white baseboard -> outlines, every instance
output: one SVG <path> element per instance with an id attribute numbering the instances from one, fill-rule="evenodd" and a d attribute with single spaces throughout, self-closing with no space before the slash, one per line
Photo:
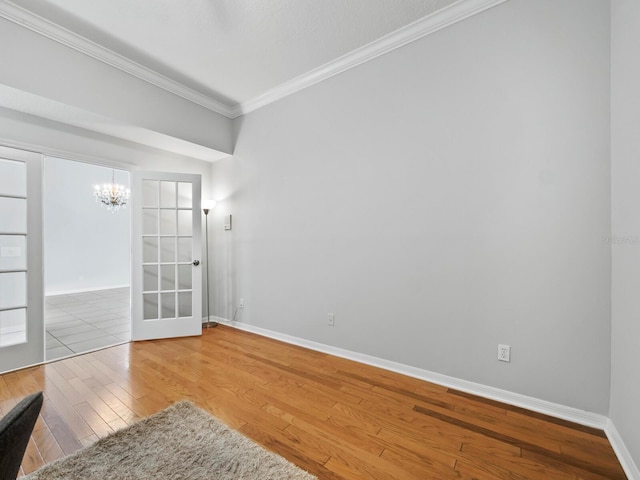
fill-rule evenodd
<path id="1" fill-rule="evenodd" d="M 440 374 L 426 370 L 331 346 L 284 334 L 219 317 L 211 316 L 211 321 L 218 322 L 235 328 L 303 347 L 370 365 L 469 393 L 523 408 L 579 424 L 604 430 L 624 471 L 629 480 L 640 480 L 640 472 L 617 429 L 611 420 L 605 416 L 492 387 Z"/>
<path id="2" fill-rule="evenodd" d="M 49 293 L 45 292 L 45 297 L 57 296 L 62 295 L 70 294 L 83 293 L 94 291 L 99 291 L 130 287 L 129 283 L 123 285 L 119 285 L 104 287 L 98 287 L 77 289 L 60 291 L 54 291 L 53 293 Z"/>
<path id="3" fill-rule="evenodd" d="M 220 317 L 210 317 L 215 321 L 232 327 L 317 351 L 352 360 L 416 378 L 447 387 L 523 408 L 533 411 L 587 426 L 605 430 L 608 420 L 606 416 L 578 409 L 488 386 L 391 361 L 311 341 L 238 322 L 234 322 Z"/>
<path id="4" fill-rule="evenodd" d="M 228 325 L 229 325 L 229 321 L 220 317 L 214 316 L 213 315 L 209 317 L 203 317 L 202 320 L 202 324 L 210 322 L 215 323 L 224 323 Z"/>
<path id="5" fill-rule="evenodd" d="M 619 461 L 625 472 L 629 480 L 640 480 L 640 471 L 635 463 L 622 438 L 611 420 L 607 419 L 605 430 L 605 432 Z"/>

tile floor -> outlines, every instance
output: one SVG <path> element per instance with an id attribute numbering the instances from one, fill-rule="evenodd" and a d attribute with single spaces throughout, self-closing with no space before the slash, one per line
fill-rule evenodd
<path id="1" fill-rule="evenodd" d="M 103 290 L 45 297 L 46 360 L 52 360 L 129 341 L 131 337 L 130 328 L 130 310 L 129 287 Z"/>

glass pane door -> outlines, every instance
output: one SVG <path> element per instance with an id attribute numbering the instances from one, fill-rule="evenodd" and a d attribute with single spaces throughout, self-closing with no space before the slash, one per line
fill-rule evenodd
<path id="1" fill-rule="evenodd" d="M 133 305 L 132 338 L 137 340 L 201 334 L 201 277 L 200 254 L 201 250 L 200 175 L 133 172 L 132 210 L 135 221 L 132 228 L 133 242 L 132 283 Z"/>
<path id="2" fill-rule="evenodd" d="M 0 147 L 0 372 L 12 370 L 44 361 L 42 299 L 42 262 L 41 205 L 41 156 L 38 154 Z"/>

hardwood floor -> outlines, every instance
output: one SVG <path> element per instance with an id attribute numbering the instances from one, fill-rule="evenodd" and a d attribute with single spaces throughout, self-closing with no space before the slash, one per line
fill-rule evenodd
<path id="1" fill-rule="evenodd" d="M 626 478 L 603 432 L 552 418 L 390 372 L 221 326 L 206 330 L 202 337 L 142 342 L 123 345 L 0 376 L 0 411 L 4 414 L 24 396 L 43 389 L 46 400 L 24 459 L 21 473 L 29 473 L 45 463 L 71 453 L 113 431 L 160 410 L 181 399 L 189 399 L 235 429 L 322 479 L 580 479 L 622 479 Z"/>

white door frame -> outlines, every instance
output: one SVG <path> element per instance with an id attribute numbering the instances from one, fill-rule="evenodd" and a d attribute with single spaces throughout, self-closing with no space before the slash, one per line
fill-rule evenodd
<path id="1" fill-rule="evenodd" d="M 131 171 L 131 194 L 132 236 L 131 243 L 132 247 L 131 264 L 132 341 L 185 336 L 202 335 L 202 271 L 203 265 L 201 259 L 202 246 L 201 229 L 201 175 L 160 172 Z M 179 259 L 179 249 L 174 250 L 175 260 L 164 263 L 158 252 L 154 260 L 145 262 L 143 248 L 150 248 L 148 243 L 143 246 L 143 238 L 155 243 L 159 252 L 162 241 L 175 239 L 177 247 L 180 240 L 186 240 L 190 237 L 180 237 L 180 231 L 164 236 L 160 226 L 163 213 L 178 215 L 185 210 L 191 210 L 191 255 L 187 258 Z M 161 185 L 191 184 L 191 207 L 182 209 L 178 203 L 175 207 L 163 207 L 159 201 Z M 143 205 L 143 181 L 149 186 L 157 182 L 158 192 L 158 206 Z M 174 288 L 163 292 L 161 273 L 162 267 L 170 267 L 176 264 Z M 174 293 L 177 300 L 174 305 L 175 317 L 163 319 L 162 300 Z M 180 269 L 186 270 L 188 265 L 191 270 L 191 288 L 181 292 L 179 283 Z M 156 220 L 157 234 L 150 234 L 144 230 L 145 220 L 143 211 L 148 215 L 157 215 Z M 181 295 L 191 295 L 190 316 L 180 316 Z M 145 315 L 145 307 L 144 298 L 153 299 L 155 295 L 157 311 L 156 317 Z M 152 277 L 154 271 L 157 278 L 155 288 L 147 288 L 145 294 L 145 266 Z"/>
<path id="2" fill-rule="evenodd" d="M 25 163 L 27 172 L 27 200 L 26 263 L 27 288 L 26 293 L 26 343 L 19 344 L 0 348 L 0 372 L 4 372 L 19 369 L 44 362 L 44 326 L 43 303 L 44 299 L 43 276 L 43 239 L 42 216 L 42 175 L 43 155 L 37 153 L 0 146 L 0 157 Z"/>

